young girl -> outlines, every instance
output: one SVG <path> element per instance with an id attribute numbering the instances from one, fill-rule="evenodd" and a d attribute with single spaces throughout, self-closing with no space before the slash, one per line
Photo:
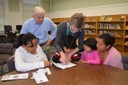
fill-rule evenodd
<path id="1" fill-rule="evenodd" d="M 83 44 L 84 50 L 83 54 L 82 52 L 81 60 L 80 61 L 84 63 L 95 64 L 100 64 L 100 60 L 97 49 L 96 44 L 97 46 L 97 42 L 95 38 L 89 37 L 91 38 L 87 38 L 84 42 L 84 46 Z"/>
<path id="2" fill-rule="evenodd" d="M 76 44 L 75 39 L 71 36 L 65 36 L 63 39 L 63 41 L 62 39 L 60 44 L 63 51 L 65 55 L 67 55 L 73 51 L 73 49 L 77 48 L 76 47 Z M 59 56 L 61 55 L 57 52 L 56 52 L 53 57 L 53 59 L 52 57 L 53 62 L 58 63 L 62 63 L 60 60 L 60 58 L 63 56 Z M 71 59 L 66 56 L 66 60 L 68 61 L 75 60 L 79 60 L 80 58 L 81 57 L 77 55 L 79 54 L 75 54 L 71 56 Z"/>

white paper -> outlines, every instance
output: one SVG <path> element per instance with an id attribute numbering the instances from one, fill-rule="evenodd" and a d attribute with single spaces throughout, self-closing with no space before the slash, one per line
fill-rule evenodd
<path id="1" fill-rule="evenodd" d="M 63 69 L 70 68 L 76 66 L 76 64 L 69 62 L 66 64 L 59 63 L 55 63 L 53 62 L 54 65 L 59 68 Z"/>
<path id="2" fill-rule="evenodd" d="M 35 72 L 32 73 L 35 80 L 37 84 L 42 83 L 43 83 L 43 79 L 39 78 L 38 74 Z"/>
<path id="3" fill-rule="evenodd" d="M 27 79 L 29 75 L 28 73 L 23 73 L 19 74 L 9 75 L 4 75 L 1 80 L 2 81 L 12 80 L 23 79 Z"/>
<path id="4" fill-rule="evenodd" d="M 48 79 L 45 74 L 46 73 L 46 69 L 40 69 L 36 72 L 34 72 L 32 73 L 35 80 L 37 84 L 45 82 L 48 82 Z"/>
<path id="5" fill-rule="evenodd" d="M 47 74 L 50 75 L 51 75 L 51 72 L 49 68 L 46 68 Z"/>

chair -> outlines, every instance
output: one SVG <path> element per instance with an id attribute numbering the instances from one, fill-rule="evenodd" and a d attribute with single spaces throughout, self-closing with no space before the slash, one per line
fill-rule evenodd
<path id="1" fill-rule="evenodd" d="M 122 61 L 124 70 L 128 70 L 128 55 L 122 55 Z"/>
<path id="2" fill-rule="evenodd" d="M 13 43 L 14 44 L 16 37 L 16 33 L 9 32 L 8 34 L 7 32 L 7 36 L 6 39 L 7 43 Z"/>
<path id="3" fill-rule="evenodd" d="M 18 32 L 19 34 L 22 27 L 22 25 L 16 25 L 16 29 Z"/>
<path id="4" fill-rule="evenodd" d="M 4 25 L 4 30 L 5 34 L 10 33 L 8 32 L 12 32 L 12 26 L 10 25 Z"/>
<path id="5" fill-rule="evenodd" d="M 16 70 L 15 66 L 14 57 L 15 56 L 11 56 L 7 61 L 7 65 L 9 73 L 10 72 Z"/>
<path id="6" fill-rule="evenodd" d="M 8 56 L 13 55 L 13 44 L 5 43 L 0 43 L 0 55 L 1 53 L 0 58 L 0 62 L 1 70 L 0 71 L 2 75 L 4 72 L 3 66 L 7 63 L 7 60 Z"/>

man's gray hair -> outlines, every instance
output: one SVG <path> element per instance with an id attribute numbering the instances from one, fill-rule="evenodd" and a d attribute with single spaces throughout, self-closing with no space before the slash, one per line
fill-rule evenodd
<path id="1" fill-rule="evenodd" d="M 45 14 L 45 10 L 40 6 L 36 6 L 35 8 L 34 6 L 32 13 L 33 11 L 33 15 L 34 17 L 37 13 L 41 12 Z"/>

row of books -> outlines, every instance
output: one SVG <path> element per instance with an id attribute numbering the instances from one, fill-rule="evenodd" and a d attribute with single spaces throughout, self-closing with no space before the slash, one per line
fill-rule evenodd
<path id="1" fill-rule="evenodd" d="M 128 33 L 126 31 L 125 37 L 128 38 Z"/>
<path id="2" fill-rule="evenodd" d="M 96 34 L 95 30 L 85 30 L 85 34 Z"/>
<path id="3" fill-rule="evenodd" d="M 125 29 L 128 29 L 128 27 L 127 25 Z"/>
<path id="4" fill-rule="evenodd" d="M 95 26 L 90 24 L 85 24 L 85 26 L 83 27 L 88 28 L 95 28 Z"/>
<path id="5" fill-rule="evenodd" d="M 128 45 L 128 41 L 124 41 L 126 42 L 123 44 Z"/>
<path id="6" fill-rule="evenodd" d="M 116 32 L 104 31 L 99 31 L 99 34 L 108 33 L 113 36 L 116 37 L 121 37 L 124 36 L 120 33 Z"/>
<path id="7" fill-rule="evenodd" d="M 112 17 L 104 16 L 100 16 L 100 21 L 112 21 Z"/>
<path id="8" fill-rule="evenodd" d="M 116 20 L 112 18 L 113 17 L 107 16 L 100 16 L 99 20 L 102 21 L 109 21 Z M 125 16 L 121 16 L 117 18 L 116 19 L 117 20 L 124 21 L 126 17 Z"/>
<path id="9" fill-rule="evenodd" d="M 103 23 L 99 23 L 98 25 L 100 29 L 121 29 L 122 28 L 120 24 L 113 24 Z"/>

